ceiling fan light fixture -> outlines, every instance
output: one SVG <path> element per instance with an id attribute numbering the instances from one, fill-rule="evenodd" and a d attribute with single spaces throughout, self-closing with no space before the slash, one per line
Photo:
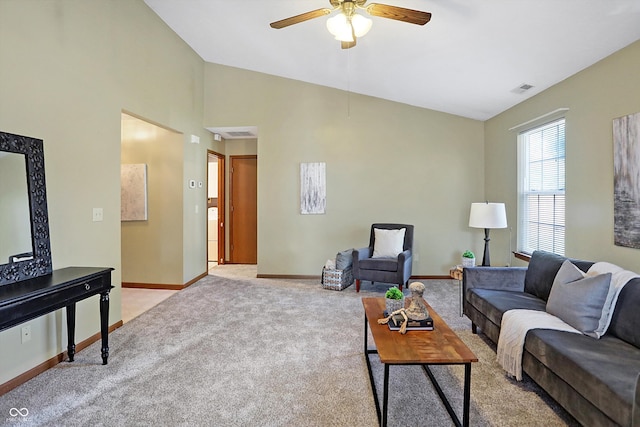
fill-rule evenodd
<path id="1" fill-rule="evenodd" d="M 354 41 L 353 36 L 353 29 L 349 20 L 343 13 L 340 13 L 335 16 L 327 20 L 327 28 L 332 35 L 339 41 L 352 42 Z"/>
<path id="2" fill-rule="evenodd" d="M 372 26 L 372 20 L 363 16 L 359 14 L 354 14 L 351 19 L 351 23 L 356 37 L 360 38 L 368 33 Z"/>
<path id="3" fill-rule="evenodd" d="M 326 25 L 329 32 L 337 38 L 338 38 L 340 34 L 346 31 L 345 29 L 349 26 L 347 18 L 343 13 L 340 13 L 330 18 L 326 21 Z"/>
<path id="4" fill-rule="evenodd" d="M 354 42 L 354 37 L 361 37 L 368 33 L 372 25 L 372 20 L 355 13 L 348 17 L 343 13 L 340 13 L 327 20 L 326 24 L 329 31 L 337 40 L 347 42 Z"/>

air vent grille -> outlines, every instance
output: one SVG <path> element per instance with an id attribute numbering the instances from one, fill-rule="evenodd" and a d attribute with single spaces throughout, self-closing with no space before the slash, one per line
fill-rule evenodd
<path id="1" fill-rule="evenodd" d="M 230 131 L 226 133 L 232 137 L 239 138 L 243 137 L 252 138 L 256 136 L 252 133 L 247 131 Z"/>
<path id="2" fill-rule="evenodd" d="M 534 86 L 529 84 L 523 83 L 523 84 L 512 90 L 511 92 L 519 94 L 521 94 L 533 88 Z"/>

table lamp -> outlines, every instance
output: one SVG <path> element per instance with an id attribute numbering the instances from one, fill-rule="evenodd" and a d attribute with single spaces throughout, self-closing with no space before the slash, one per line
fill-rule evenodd
<path id="1" fill-rule="evenodd" d="M 484 228 L 485 234 L 484 242 L 485 242 L 482 266 L 490 266 L 489 237 L 490 228 L 507 228 L 507 223 L 506 212 L 504 203 L 496 203 L 482 202 L 480 203 L 472 203 L 469 218 L 469 227 L 478 228 Z"/>

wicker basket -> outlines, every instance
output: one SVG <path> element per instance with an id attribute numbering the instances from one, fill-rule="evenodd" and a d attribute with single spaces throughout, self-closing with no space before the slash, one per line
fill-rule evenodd
<path id="1" fill-rule="evenodd" d="M 324 289 L 336 290 L 340 291 L 350 286 L 354 281 L 351 267 L 344 270 L 328 269 L 323 267 L 322 274 L 322 279 L 321 284 Z"/>

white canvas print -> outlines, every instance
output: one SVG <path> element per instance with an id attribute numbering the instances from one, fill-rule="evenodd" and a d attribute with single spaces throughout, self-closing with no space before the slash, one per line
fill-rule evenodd
<path id="1" fill-rule="evenodd" d="M 123 164 L 121 167 L 121 221 L 134 221 L 147 220 L 147 164 Z"/>
<path id="2" fill-rule="evenodd" d="M 614 161 L 614 241 L 615 245 L 634 248 L 640 248 L 640 113 L 613 119 Z"/>
<path id="3" fill-rule="evenodd" d="M 326 163 L 322 162 L 318 163 L 301 163 L 300 169 L 301 187 L 301 202 L 300 204 L 301 214 L 324 214 L 326 206 Z"/>

